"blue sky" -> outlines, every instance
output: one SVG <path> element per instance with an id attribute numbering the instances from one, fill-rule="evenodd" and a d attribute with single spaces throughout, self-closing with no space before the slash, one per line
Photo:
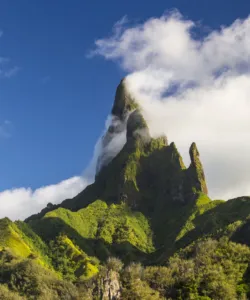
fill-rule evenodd
<path id="1" fill-rule="evenodd" d="M 240 5 L 233 1 L 106 1 L 31 1 L 25 0 L 7 1 L 1 1 L 0 20 L 0 28 L 3 34 L 0 40 L 0 56 L 10 58 L 9 67 L 16 67 L 20 68 L 16 75 L 10 78 L 1 79 L 0 84 L 1 105 L 0 118 L 2 122 L 9 120 L 12 124 L 10 129 L 11 138 L 0 140 L 0 190 L 8 189 L 12 187 L 28 186 L 34 188 L 44 185 L 54 183 L 82 172 L 91 157 L 94 145 L 103 128 L 105 120 L 110 110 L 112 103 L 116 86 L 124 73 L 115 65 L 100 58 L 86 59 L 86 53 L 92 48 L 95 40 L 111 32 L 111 28 L 115 22 L 125 15 L 136 21 L 142 21 L 153 16 L 160 16 L 166 10 L 174 7 L 179 9 L 183 14 L 194 20 L 200 20 L 205 24 L 212 27 L 217 27 L 221 24 L 230 24 L 236 17 L 246 17 L 250 9 L 250 3 L 242 0 Z"/>
<path id="2" fill-rule="evenodd" d="M 116 86 L 125 73 L 115 64 L 100 57 L 86 58 L 86 54 L 94 47 L 94 40 L 110 34 L 114 24 L 125 15 L 133 22 L 143 22 L 151 17 L 159 17 L 167 10 L 176 8 L 186 17 L 194 21 L 200 21 L 211 28 L 218 28 L 222 25 L 229 25 L 237 18 L 246 18 L 250 12 L 250 2 L 246 0 L 238 1 L 213 0 L 207 1 L 182 0 L 168 1 L 130 1 L 77 1 L 56 0 L 50 1 L 2 0 L 0 12 L 0 29 L 2 33 L 0 40 L 0 57 L 8 58 L 8 62 L 2 63 L 0 67 L 5 74 L 0 79 L 0 97 L 1 101 L 0 124 L 7 135 L 0 132 L 0 191 L 13 188 L 28 187 L 35 189 L 42 186 L 52 184 L 82 173 L 92 156 L 94 146 L 103 129 L 106 118 L 111 109 Z"/>

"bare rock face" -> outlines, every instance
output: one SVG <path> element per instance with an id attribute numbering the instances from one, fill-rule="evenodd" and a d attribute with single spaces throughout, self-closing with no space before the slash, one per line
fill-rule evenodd
<path id="1" fill-rule="evenodd" d="M 131 113 L 128 119 L 127 124 L 127 132 L 126 134 L 127 140 L 131 138 L 135 139 L 138 137 L 140 137 L 146 141 L 148 141 L 152 138 L 150 136 L 148 127 L 142 115 L 138 109 L 137 109 Z"/>
<path id="2" fill-rule="evenodd" d="M 96 173 L 98 174 L 102 168 L 104 166 L 108 165 L 112 160 L 120 151 L 126 142 L 128 138 L 134 138 L 140 135 L 149 140 L 150 138 L 149 131 L 146 123 L 141 113 L 140 113 L 138 105 L 129 92 L 126 86 L 126 81 L 124 78 L 120 83 L 117 88 L 114 102 L 111 113 L 111 121 L 108 129 L 102 139 L 101 146 L 101 152 L 97 162 Z"/>
<path id="3" fill-rule="evenodd" d="M 175 144 L 168 145 L 167 137 L 151 138 L 148 126 L 141 112 L 140 108 L 127 89 L 126 84 L 126 80 L 122 80 L 117 88 L 114 102 L 112 110 L 112 120 L 108 129 L 101 141 L 102 147 L 98 161 L 95 182 L 72 199 L 68 199 L 64 201 L 59 205 L 55 206 L 50 205 L 39 214 L 31 217 L 30 220 L 42 216 L 47 212 L 60 206 L 75 211 L 85 207 L 93 202 L 97 199 L 101 199 L 109 203 L 117 203 L 124 202 L 134 209 L 140 210 L 152 219 L 157 219 L 160 213 L 168 210 L 170 205 L 183 205 L 195 201 L 201 193 L 206 194 L 208 193 L 203 167 L 200 160 L 198 150 L 194 142 L 189 149 L 191 164 L 187 169 Z"/>
<path id="4" fill-rule="evenodd" d="M 100 297 L 100 299 L 105 300 L 116 300 L 121 299 L 121 287 L 119 279 L 119 274 L 116 272 L 111 270 L 109 271 L 108 271 L 106 276 L 102 279 L 101 287 L 99 291 Z"/>
<path id="5" fill-rule="evenodd" d="M 126 87 L 126 80 L 124 79 L 123 78 L 117 88 L 114 102 L 113 106 L 112 111 L 111 110 L 112 115 L 117 116 L 120 120 L 124 120 L 124 119 L 128 113 L 138 108 L 138 106 Z"/>

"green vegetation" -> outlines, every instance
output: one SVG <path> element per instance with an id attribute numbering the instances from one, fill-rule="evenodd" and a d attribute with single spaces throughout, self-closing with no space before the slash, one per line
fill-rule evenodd
<path id="1" fill-rule="evenodd" d="M 54 268 L 64 279 L 72 281 L 76 280 L 78 278 L 83 279 L 87 279 L 93 276 L 98 273 L 98 267 L 99 262 L 97 259 L 89 257 L 66 236 L 60 235 L 54 240 L 50 240 L 49 247 L 51 255 L 52 263 Z"/>
<path id="2" fill-rule="evenodd" d="M 41 300 L 54 299 L 78 299 L 78 292 L 75 286 L 71 283 L 60 280 L 58 276 L 53 272 L 43 267 L 34 260 L 35 259 L 30 258 L 22 260 L 14 256 L 9 251 L 1 251 L 0 266 L 0 295 L 0 299 L 37 299 Z"/>
<path id="3" fill-rule="evenodd" d="M 30 225 L 45 241 L 52 239 L 62 233 L 64 233 L 71 238 L 84 250 L 91 253 L 91 251 L 88 246 L 88 241 L 96 239 L 102 241 L 105 245 L 119 244 L 127 242 L 129 243 L 140 251 L 147 253 L 154 251 L 152 239 L 152 233 L 147 219 L 139 212 L 133 212 L 125 203 L 108 205 L 99 199 L 85 208 L 76 212 L 72 212 L 66 209 L 60 208 L 46 214 L 41 220 L 31 221 Z"/>
<path id="4" fill-rule="evenodd" d="M 191 180 L 191 184 L 194 190 L 199 192 L 200 191 L 206 194 L 208 193 L 207 187 L 206 184 L 205 177 L 202 165 L 199 158 L 199 152 L 195 143 L 192 143 L 192 144 L 189 151 L 191 160 L 191 164 L 188 171 L 189 172 L 189 176 Z"/>
<path id="5" fill-rule="evenodd" d="M 38 260 L 37 261 L 42 265 L 49 267 L 50 262 L 48 256 L 48 250 L 46 245 L 38 235 L 31 229 L 29 225 L 21 221 L 11 222 L 8 218 L 0 219 L 0 250 L 5 249 L 10 249 L 13 254 L 21 257 L 26 258 L 30 256 L 37 256 Z"/>
<path id="6" fill-rule="evenodd" d="M 119 294 L 122 299 L 158 299 L 204 299 L 224 300 L 248 299 L 250 295 L 250 247 L 231 242 L 226 237 L 218 240 L 206 239 L 193 243 L 170 258 L 166 266 L 144 266 L 138 263 L 132 263 L 126 266 L 117 258 L 111 258 L 101 267 L 100 272 L 89 278 L 80 279 L 74 285 L 68 282 L 60 280 L 56 275 L 38 265 L 31 259 L 19 261 L 8 253 L 1 256 L 0 277 L 1 282 L 0 289 L 0 296 L 4 294 L 5 299 L 83 299 L 100 299 L 101 295 L 108 293 L 111 282 L 118 289 L 113 288 L 113 293 Z"/>
<path id="7" fill-rule="evenodd" d="M 8 218 L 5 218 L 0 220 L 0 245 L 1 249 L 6 248 L 10 248 L 15 255 L 18 255 L 24 257 L 28 257 L 31 253 L 31 249 L 29 245 L 25 242 L 20 233 L 20 232 L 15 224 L 11 222 Z"/>
<path id="8" fill-rule="evenodd" d="M 126 268 L 122 277 L 126 289 L 125 294 L 129 296 L 122 299 L 131 299 L 129 295 L 134 295 L 132 299 L 207 299 L 223 299 L 227 300 L 240 299 L 247 299 L 250 290 L 249 279 L 249 267 L 250 249 L 245 246 L 230 242 L 225 238 L 218 241 L 209 239 L 195 243 L 170 258 L 167 266 L 156 266 L 143 268 L 141 265 L 133 265 Z"/>
<path id="9" fill-rule="evenodd" d="M 98 299 L 108 289 L 107 282 L 114 282 L 122 299 L 248 299 L 250 291 L 250 247 L 229 241 L 239 239 L 249 241 L 249 236 L 243 237 L 249 222 L 250 208 L 250 199 L 245 197 L 228 201 L 211 201 L 206 194 L 200 193 L 195 201 L 184 205 L 176 202 L 169 204 L 165 220 L 165 227 L 158 232 L 151 229 L 156 224 L 149 220 L 140 212 L 132 210 L 126 203 L 108 205 L 99 199 L 87 207 L 75 212 L 62 208 L 49 212 L 40 220 L 34 220 L 27 223 L 18 221 L 14 223 L 6 218 L 1 220 L 0 283 L 0 293 L 7 299 L 53 299 L 80 299 L 84 296 L 88 299 Z M 125 265 L 117 258 L 107 258 L 114 255 L 124 259 Z M 158 248 L 160 238 L 164 246 Z M 15 243 L 9 243 L 15 236 Z M 29 249 L 26 253 L 23 249 Z"/>
<path id="10" fill-rule="evenodd" d="M 136 101 L 132 97 L 128 91 L 128 90 L 125 83 L 125 79 L 123 79 L 118 86 L 116 92 L 114 104 L 112 110 L 112 115 L 115 115 L 119 117 L 119 118 L 123 118 L 126 113 L 129 112 L 130 112 L 138 108 L 138 105 Z"/>
<path id="11" fill-rule="evenodd" d="M 30 217 L 24 222 L 18 221 L 12 222 L 7 218 L 0 220 L 0 299 L 76 300 L 84 299 L 89 300 L 110 299 L 137 300 L 141 299 L 152 300 L 164 299 L 193 300 L 231 300 L 250 299 L 250 197 L 242 197 L 226 201 L 209 199 L 204 172 L 196 145 L 192 144 L 189 151 L 191 162 L 186 168 L 174 142 L 168 145 L 165 136 L 154 139 L 150 137 L 148 128 L 138 106 L 128 93 L 123 80 L 118 88 L 112 113 L 123 122 L 128 116 L 127 129 L 127 142 L 117 156 L 97 174 L 95 182 L 74 198 L 65 200 L 59 205 L 50 204 L 38 214 Z"/>

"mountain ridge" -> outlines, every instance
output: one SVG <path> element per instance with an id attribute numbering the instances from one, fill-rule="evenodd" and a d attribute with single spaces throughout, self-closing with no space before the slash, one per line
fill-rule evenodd
<path id="1" fill-rule="evenodd" d="M 15 292 L 28 299 L 83 299 L 125 299 L 223 299 L 218 291 L 223 287 L 227 300 L 248 298 L 239 298 L 241 294 L 250 296 L 250 251 L 248 247 L 250 243 L 250 197 L 240 197 L 226 201 L 210 199 L 204 171 L 197 146 L 194 142 L 189 147 L 190 164 L 186 167 L 174 142 L 168 143 L 167 137 L 151 138 L 147 124 L 135 99 L 130 95 L 124 78 L 117 88 L 110 125 L 102 139 L 102 150 L 97 163 L 95 182 L 71 199 L 67 199 L 56 205 L 50 203 L 39 213 L 31 216 L 24 221 L 11 221 L 7 218 L 0 220 L 0 299 L 2 283 L 7 284 L 2 293 Z M 231 286 L 221 285 L 219 289 L 212 275 L 205 272 L 199 262 L 207 257 L 206 265 L 221 263 L 218 267 L 222 281 L 227 279 Z M 125 142 L 119 151 L 109 154 L 110 146 L 118 136 L 124 138 Z M 234 270 L 230 264 L 237 266 L 238 277 L 231 281 Z M 188 270 L 197 274 L 187 278 Z M 207 246 L 207 256 L 201 248 Z M 213 286 L 205 286 L 207 281 L 212 282 Z M 227 252 L 234 256 L 228 259 Z M 44 278 L 40 278 L 36 273 L 41 273 Z"/>
<path id="2" fill-rule="evenodd" d="M 96 199 L 103 198 L 109 202 L 110 197 L 115 204 L 120 196 L 127 197 L 126 192 L 129 188 L 124 187 L 130 185 L 132 190 L 138 190 L 136 175 L 132 173 L 137 171 L 137 167 L 141 168 L 144 160 L 162 160 L 163 164 L 165 159 L 167 164 L 176 165 L 176 172 L 186 169 L 182 159 L 174 143 L 168 144 L 167 137 L 163 136 L 155 139 L 150 136 L 149 130 L 147 125 L 134 98 L 130 95 L 126 87 L 125 80 L 123 78 L 117 88 L 114 103 L 112 109 L 113 120 L 102 140 L 104 155 L 102 152 L 98 159 L 100 166 L 96 175 L 95 182 L 73 198 L 64 200 L 61 204 L 57 205 L 49 204 L 41 213 L 36 215 L 39 217 L 52 210 L 61 207 L 68 208 L 72 210 L 76 210 L 86 206 Z M 184 182 L 179 182 L 179 186 L 173 187 L 177 190 L 170 192 L 175 199 L 179 197 L 181 201 L 185 201 L 181 191 L 186 190 L 192 185 L 193 191 L 186 191 L 190 195 L 185 198 L 191 197 L 195 197 L 195 193 L 201 192 L 206 194 L 208 193 L 202 164 L 199 158 L 199 153 L 195 143 L 192 143 L 189 151 L 191 162 L 189 167 L 186 172 L 185 178 L 180 179 Z M 120 131 L 126 131 L 126 140 L 125 144 L 118 154 L 114 157 L 105 161 L 105 147 L 114 140 L 114 135 L 122 133 Z M 102 189 L 101 185 L 108 184 L 103 182 L 108 173 L 116 173 L 114 177 L 119 178 L 120 182 L 115 182 L 114 185 L 119 186 L 119 191 L 114 195 L 102 195 Z M 93 200 L 86 200 L 86 205 L 81 199 L 88 199 L 92 196 Z M 25 219 L 28 221 L 36 217 L 35 215 Z M 155 150 L 159 154 L 152 154 Z M 98 192 L 94 192 L 96 185 Z M 154 162 L 149 162 L 149 165 L 154 164 Z M 80 205 L 76 205 L 79 201 Z M 166 170 L 167 174 L 170 171 Z M 152 166 L 150 171 L 152 173 Z M 122 174 L 123 178 L 119 175 Z"/>

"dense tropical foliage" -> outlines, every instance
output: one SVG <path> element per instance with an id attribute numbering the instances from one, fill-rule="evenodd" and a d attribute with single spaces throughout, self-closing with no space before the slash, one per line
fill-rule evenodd
<path id="1" fill-rule="evenodd" d="M 76 300 L 78 299 L 95 300 L 99 299 L 150 300 L 162 299 L 197 300 L 221 299 L 230 300 L 250 299 L 250 197 L 241 197 L 227 201 L 210 199 L 198 150 L 194 142 L 190 148 L 190 165 L 186 167 L 174 143 L 168 144 L 166 137 L 151 138 L 146 123 L 133 99 L 129 96 L 123 82 L 119 85 L 112 113 L 115 117 L 127 126 L 127 141 L 121 151 L 111 160 L 102 164 L 96 175 L 95 182 L 74 198 L 65 200 L 59 205 L 48 204 L 39 214 L 31 216 L 26 220 L 13 222 L 6 218 L 0 220 L 0 299 Z M 103 140 L 104 144 L 109 142 L 121 129 L 113 126 L 107 132 Z"/>

